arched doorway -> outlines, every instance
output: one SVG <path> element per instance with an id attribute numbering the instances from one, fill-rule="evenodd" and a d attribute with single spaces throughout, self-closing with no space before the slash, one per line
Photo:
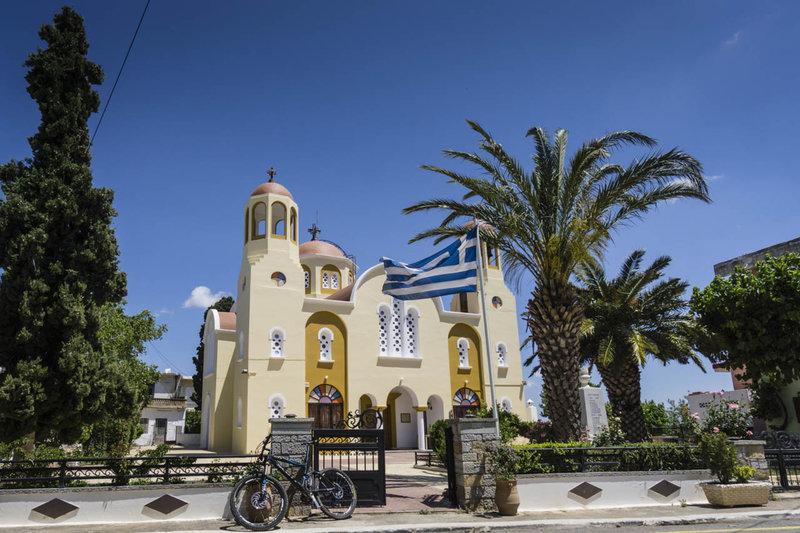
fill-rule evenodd
<path id="1" fill-rule="evenodd" d="M 428 441 L 427 437 L 430 433 L 430 427 L 436 422 L 445 418 L 444 403 L 440 396 L 436 395 L 431 395 L 428 399 L 426 405 L 427 409 L 424 411 L 425 443 L 425 449 L 432 449 Z"/>
<path id="2" fill-rule="evenodd" d="M 416 395 L 409 389 L 401 385 L 392 389 L 387 397 L 387 408 L 383 414 L 387 448 L 404 449 L 415 449 L 418 445 L 418 435 L 417 412 L 414 407 L 418 405 Z"/>
<path id="3" fill-rule="evenodd" d="M 327 384 L 320 384 L 312 389 L 308 399 L 308 416 L 314 419 L 313 428 L 334 428 L 338 422 L 342 421 L 343 413 L 343 397 L 339 391 L 334 386 Z"/>

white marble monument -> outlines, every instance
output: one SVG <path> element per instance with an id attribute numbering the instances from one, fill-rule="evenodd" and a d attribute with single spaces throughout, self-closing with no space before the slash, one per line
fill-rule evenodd
<path id="1" fill-rule="evenodd" d="M 581 424 L 584 430 L 588 430 L 589 437 L 593 437 L 608 426 L 608 421 L 605 406 L 605 400 L 603 392 L 600 387 L 594 387 L 589 384 L 590 377 L 588 368 L 582 367 L 579 376 L 580 386 L 579 390 L 581 409 Z"/>

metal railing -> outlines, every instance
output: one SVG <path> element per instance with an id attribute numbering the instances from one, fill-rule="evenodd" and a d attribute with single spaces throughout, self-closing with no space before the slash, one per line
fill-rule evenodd
<path id="1" fill-rule="evenodd" d="M 247 472 L 257 456 L 253 455 L 215 455 L 171 456 L 160 457 L 90 458 L 69 458 L 5 461 L 0 462 L 0 488 L 61 487 L 95 485 L 125 485 L 138 482 L 142 484 L 164 484 L 192 482 L 212 483 L 233 480 Z"/>

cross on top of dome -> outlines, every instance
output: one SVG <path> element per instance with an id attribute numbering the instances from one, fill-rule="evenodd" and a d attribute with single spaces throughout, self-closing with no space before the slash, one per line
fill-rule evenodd
<path id="1" fill-rule="evenodd" d="M 322 231 L 317 225 L 316 223 L 312 223 L 312 227 L 307 230 L 311 235 L 312 237 L 312 241 L 318 240 L 317 239 L 317 234 L 321 233 Z"/>
<path id="2" fill-rule="evenodd" d="M 277 173 L 278 172 L 274 170 L 274 167 L 270 167 L 270 169 L 266 172 L 270 177 L 269 182 L 274 182 L 274 177 Z"/>

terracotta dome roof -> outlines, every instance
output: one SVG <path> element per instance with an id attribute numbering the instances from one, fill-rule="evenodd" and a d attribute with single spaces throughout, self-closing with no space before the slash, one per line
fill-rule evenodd
<path id="1" fill-rule="evenodd" d="M 344 258 L 346 257 L 342 252 L 342 251 L 332 244 L 318 240 L 313 240 L 301 244 L 299 247 L 299 256 L 312 255 L 324 255 Z"/>
<path id="2" fill-rule="evenodd" d="M 251 196 L 266 194 L 277 194 L 286 196 L 293 199 L 292 195 L 287 188 L 280 184 L 276 182 L 267 182 L 260 185 L 252 192 Z"/>

